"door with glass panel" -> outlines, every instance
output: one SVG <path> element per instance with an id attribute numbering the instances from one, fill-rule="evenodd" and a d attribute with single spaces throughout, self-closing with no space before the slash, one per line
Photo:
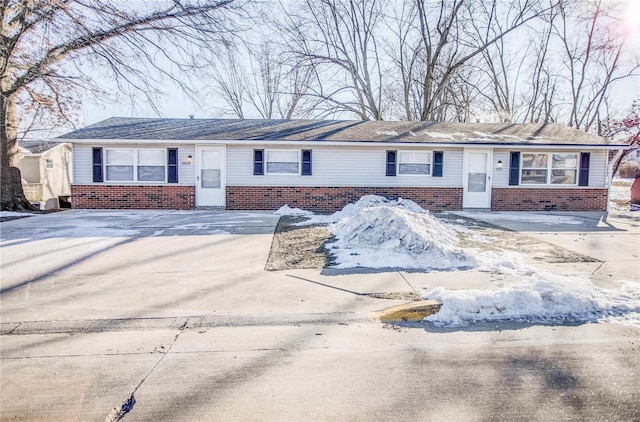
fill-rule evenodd
<path id="1" fill-rule="evenodd" d="M 225 151 L 224 147 L 197 147 L 196 152 L 197 158 L 196 181 L 196 200 L 197 206 L 225 206 Z"/>
<path id="2" fill-rule="evenodd" d="M 463 194 L 463 208 L 490 208 L 491 204 L 491 168 L 492 150 L 484 150 L 466 149 L 464 155 Z"/>

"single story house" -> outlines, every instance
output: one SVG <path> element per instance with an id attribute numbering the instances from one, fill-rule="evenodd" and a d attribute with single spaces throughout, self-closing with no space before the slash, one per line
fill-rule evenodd
<path id="1" fill-rule="evenodd" d="M 553 123 L 535 124 L 454 123 L 365 121 L 121 118 L 114 117 L 65 135 L 57 140 L 73 144 L 72 206 L 76 208 L 191 209 L 198 207 L 219 207 L 231 210 L 273 210 L 285 205 L 320 212 L 332 212 L 366 194 L 408 198 L 429 210 L 458 210 L 472 208 L 499 210 L 524 210 L 601 211 L 607 208 L 609 151 L 626 147 L 598 136 Z"/>
<path id="2" fill-rule="evenodd" d="M 55 209 L 68 204 L 68 200 L 71 194 L 72 168 L 72 146 L 67 143 L 56 143 L 45 141 L 20 141 L 19 146 L 19 164 L 22 180 L 23 189 L 26 197 L 32 204 L 37 205 L 43 210 Z"/>

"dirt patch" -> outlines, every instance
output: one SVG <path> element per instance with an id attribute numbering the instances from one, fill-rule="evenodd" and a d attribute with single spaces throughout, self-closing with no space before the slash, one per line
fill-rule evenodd
<path id="1" fill-rule="evenodd" d="M 460 242 L 458 246 L 464 248 L 475 248 L 497 252 L 506 251 L 513 251 L 525 254 L 534 261 L 550 263 L 600 262 L 591 257 L 573 252 L 569 250 L 502 227 L 469 218 L 446 213 L 433 214 L 445 222 L 467 228 L 471 232 L 459 231 Z M 298 226 L 294 224 L 307 219 L 303 217 L 283 216 L 277 225 L 265 269 L 271 271 L 294 269 L 321 269 L 333 265 L 332 256 L 324 246 L 332 240 L 332 235 L 325 225 L 312 225 Z M 411 292 L 401 292 L 397 294 L 408 295 L 397 299 L 414 300 Z M 486 241 L 478 242 L 478 235 L 482 236 Z M 384 293 L 383 295 L 392 295 L 395 293 Z M 391 300 L 396 297 L 383 297 Z"/>
<path id="2" fill-rule="evenodd" d="M 272 271 L 291 269 L 320 269 L 329 266 L 331 262 L 329 255 L 324 247 L 325 243 L 333 237 L 325 225 L 296 226 L 295 223 L 306 220 L 304 217 L 282 216 L 277 224 L 265 270 Z"/>

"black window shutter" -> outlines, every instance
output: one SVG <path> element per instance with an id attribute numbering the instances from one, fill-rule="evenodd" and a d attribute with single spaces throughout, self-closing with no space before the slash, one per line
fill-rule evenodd
<path id="1" fill-rule="evenodd" d="M 510 154 L 510 166 L 509 181 L 509 185 L 519 185 L 520 161 L 520 152 L 512 151 Z"/>
<path id="2" fill-rule="evenodd" d="M 304 175 L 312 175 L 312 150 L 302 150 L 302 170 L 301 174 Z"/>
<path id="3" fill-rule="evenodd" d="M 264 175 L 264 150 L 262 149 L 254 149 L 254 175 Z"/>
<path id="4" fill-rule="evenodd" d="M 386 167 L 386 176 L 396 176 L 396 155 L 397 155 L 396 151 L 392 150 L 388 150 L 387 152 Z"/>
<path id="5" fill-rule="evenodd" d="M 168 158 L 168 183 L 178 183 L 178 148 L 167 148 Z"/>
<path id="6" fill-rule="evenodd" d="M 94 147 L 92 150 L 93 174 L 93 182 L 104 182 L 103 173 L 103 149 L 99 147 Z"/>
<path id="7" fill-rule="evenodd" d="M 589 175 L 590 157 L 590 153 L 581 153 L 580 156 L 579 180 L 578 185 L 581 186 L 589 186 Z"/>
<path id="8" fill-rule="evenodd" d="M 442 177 L 443 175 L 443 151 L 434 151 L 433 156 L 433 167 L 432 176 L 435 177 Z"/>

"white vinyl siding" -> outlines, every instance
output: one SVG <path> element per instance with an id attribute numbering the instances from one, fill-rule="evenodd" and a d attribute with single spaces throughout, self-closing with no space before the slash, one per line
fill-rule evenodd
<path id="1" fill-rule="evenodd" d="M 589 187 L 606 187 L 607 159 L 607 150 L 583 150 L 581 151 L 567 151 L 566 153 L 577 154 L 579 167 L 580 152 L 590 152 Z M 494 149 L 492 187 L 509 187 L 510 155 L 510 151 L 517 151 L 517 149 Z M 550 184 L 546 185 L 533 185 L 521 184 L 516 187 L 533 187 L 537 188 L 552 187 L 552 188 L 565 187 L 569 188 L 577 186 L 575 185 Z M 542 152 L 564 154 L 564 151 L 546 150 Z M 502 170 L 496 170 L 497 161 L 502 161 Z M 521 154 L 521 170 L 522 168 L 522 155 L 529 153 L 527 150 L 520 150 Z"/>
<path id="2" fill-rule="evenodd" d="M 104 152 L 109 149 L 140 150 L 162 150 L 164 154 L 164 159 L 166 164 L 167 148 L 178 148 L 178 185 L 195 185 L 195 145 L 139 145 L 133 144 L 120 146 L 93 144 L 95 145 L 87 145 L 75 144 L 73 150 L 73 184 L 80 185 L 89 184 L 93 184 L 92 147 L 102 147 Z M 149 181 L 143 182 L 121 181 L 107 181 L 105 171 L 105 182 L 100 184 L 134 185 L 138 184 L 143 185 L 154 184 L 165 184 L 165 181 Z M 188 164 L 188 155 L 192 156 L 191 164 Z M 166 172 L 163 180 L 166 180 Z"/>
<path id="3" fill-rule="evenodd" d="M 388 148 L 383 146 L 355 148 L 341 147 L 323 147 L 310 144 L 301 145 L 298 151 L 309 149 L 313 150 L 312 160 L 313 172 L 311 176 L 293 177 L 289 174 L 277 174 L 253 175 L 253 149 L 263 149 L 260 144 L 244 146 L 227 145 L 227 185 L 234 186 L 330 186 L 334 187 L 359 186 L 390 187 L 394 186 L 425 187 L 429 186 L 462 187 L 462 149 L 437 149 L 444 151 L 443 177 L 435 177 L 399 174 L 395 177 L 386 177 L 386 152 Z M 423 152 L 429 152 L 432 161 L 431 147 Z M 418 150 L 414 145 L 408 152 Z M 403 149 L 397 148 L 398 153 Z"/>

